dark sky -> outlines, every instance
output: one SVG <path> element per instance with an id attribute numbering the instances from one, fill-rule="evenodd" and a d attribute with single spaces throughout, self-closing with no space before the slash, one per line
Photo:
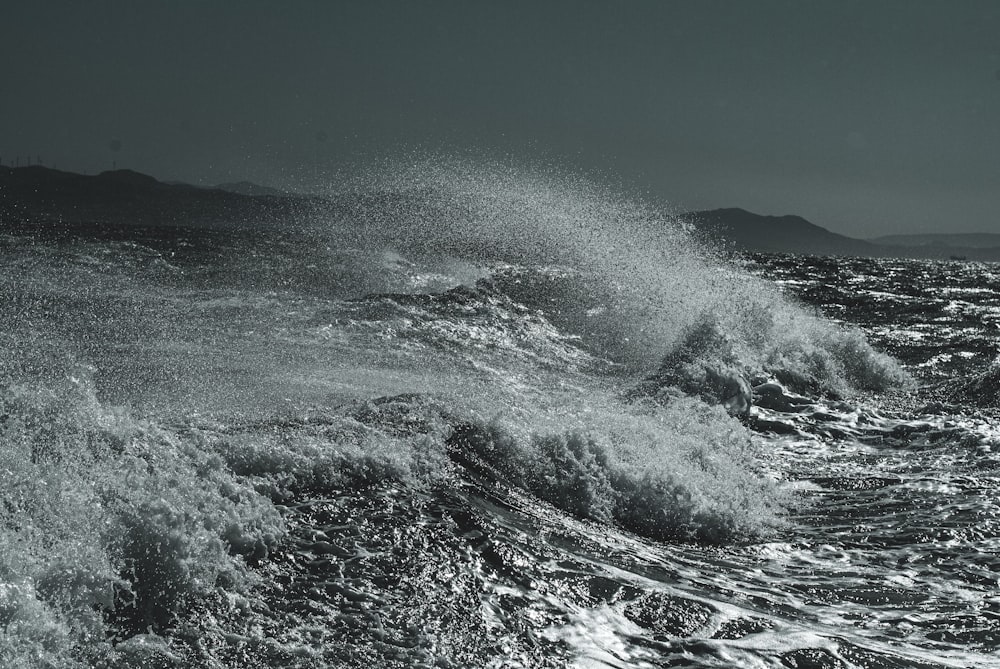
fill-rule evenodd
<path id="1" fill-rule="evenodd" d="M 8 166 L 18 154 L 74 171 L 97 172 L 117 163 L 164 179 L 209 184 L 238 180 L 310 187 L 323 176 L 395 152 L 479 153 L 588 170 L 685 209 L 737 206 L 768 214 L 796 213 L 838 232 L 859 236 L 911 231 L 1000 231 L 1000 1 L 948 1 L 631 1 L 281 2 L 135 1 L 5 3 L 0 22 L 0 160 Z"/>

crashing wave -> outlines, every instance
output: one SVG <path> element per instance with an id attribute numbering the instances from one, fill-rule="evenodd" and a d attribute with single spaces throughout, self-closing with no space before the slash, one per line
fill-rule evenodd
<path id="1" fill-rule="evenodd" d="M 50 666 L 85 666 L 102 663 L 115 667 L 135 666 L 143 656 L 158 654 L 164 632 L 197 624 L 187 613 L 207 604 L 224 612 L 238 602 L 258 579 L 250 565 L 264 558 L 282 533 L 279 512 L 250 486 L 233 476 L 220 457 L 203 448 L 197 431 L 181 433 L 100 406 L 82 369 L 58 386 L 36 387 L 7 381 L 0 392 L 0 486 L 5 491 L 0 516 L 0 612 L 5 661 L 9 667 L 39 661 Z"/>
<path id="2" fill-rule="evenodd" d="M 529 667 L 545 639 L 517 632 L 536 611 L 523 604 L 484 606 L 487 567 L 518 583 L 517 548 L 507 535 L 494 542 L 484 527 L 536 523 L 548 532 L 587 527 L 587 538 L 612 536 L 645 545 L 658 541 L 727 544 L 757 541 L 780 532 L 786 496 L 762 469 L 761 440 L 729 414 L 745 416 L 752 401 L 773 406 L 909 384 L 902 369 L 852 330 L 827 322 L 712 253 L 664 214 L 578 181 L 458 165 L 422 165 L 365 198 L 341 220 L 319 221 L 307 243 L 278 231 L 253 243 L 227 238 L 170 260 L 181 272 L 149 271 L 150 250 L 132 248 L 69 260 L 45 244 L 10 252 L 28 258 L 6 290 L 5 313 L 17 329 L 5 334 L 0 391 L 0 663 L 58 666 L 239 666 L 248 656 L 287 666 L 310 666 L 318 658 L 395 658 L 400 666 L 427 661 L 432 643 L 458 667 L 475 662 L 477 647 L 498 654 L 515 645 Z M 287 622 L 295 613 L 271 605 L 282 585 L 307 589 L 286 607 L 300 607 L 319 622 L 309 631 Z M 673 600 L 636 595 L 624 617 L 643 627 Z M 484 510 L 477 520 L 469 502 L 475 494 L 521 514 L 512 520 Z M 408 593 L 435 583 L 418 607 L 393 590 L 407 579 Z M 444 583 L 427 574 L 457 564 L 468 569 Z M 60 351 L 83 351 L 97 368 L 75 366 Z M 339 645 L 331 652 L 305 637 L 314 633 Z M 109 406 L 120 399 L 142 407 L 134 412 Z M 432 631 L 412 630 L 411 613 Z M 461 627 L 466 646 L 446 630 Z"/>
<path id="3" fill-rule="evenodd" d="M 568 335 L 577 336 L 585 350 L 644 374 L 666 372 L 677 355 L 706 354 L 711 346 L 697 344 L 697 338 L 723 336 L 726 350 L 717 352 L 722 368 L 707 360 L 704 373 L 740 384 L 725 368 L 737 365 L 746 378 L 762 381 L 771 376 L 795 391 L 835 396 L 911 385 L 910 377 L 893 359 L 874 350 L 860 332 L 828 322 L 780 293 L 774 286 L 729 263 L 682 224 L 660 210 L 583 180 L 448 160 L 427 160 L 379 179 L 381 197 L 361 198 L 365 205 L 351 220 L 365 220 L 363 243 L 414 258 L 450 257 L 491 269 L 491 284 L 519 303 L 539 312 Z M 719 394 L 707 386 L 728 381 L 707 378 L 705 388 L 687 388 L 692 394 Z M 343 221 L 327 223 L 340 235 L 349 224 Z M 698 384 L 693 378 L 680 385 Z"/>
<path id="4" fill-rule="evenodd" d="M 169 426 L 104 407 L 96 398 L 84 370 L 46 387 L 7 382 L 0 400 L 2 451 L 0 479 L 6 493 L 0 516 L 0 599 L 7 659 L 15 663 L 29 657 L 49 657 L 55 666 L 134 666 L 137 662 L 190 663 L 203 651 L 184 642 L 188 631 L 205 625 L 200 612 L 213 610 L 214 622 L 198 632 L 223 639 L 250 634 L 237 615 L 260 593 L 259 567 L 268 563 L 288 531 L 280 510 L 310 498 L 394 482 L 409 494 L 452 485 L 457 476 L 495 474 L 490 483 L 516 487 L 575 517 L 617 525 L 653 539 L 725 543 L 763 535 L 777 524 L 780 500 L 773 484 L 755 472 L 756 449 L 746 433 L 721 412 L 698 403 L 663 408 L 649 406 L 626 415 L 594 407 L 577 415 L 537 413 L 527 425 L 486 418 L 421 394 L 384 398 L 336 410 L 321 410 L 225 425 L 197 418 Z"/>

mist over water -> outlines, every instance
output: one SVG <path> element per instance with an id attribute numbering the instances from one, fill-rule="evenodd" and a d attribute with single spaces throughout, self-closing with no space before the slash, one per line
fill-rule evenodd
<path id="1" fill-rule="evenodd" d="M 435 158 L 354 182 L 304 228 L 155 232 L 137 228 L 131 238 L 2 236 L 0 258 L 8 269 L 0 315 L 9 324 L 0 361 L 3 506 L 0 510 L 0 658 L 12 666 L 455 666 L 656 666 L 681 660 L 695 666 L 984 666 L 995 637 L 952 620 L 955 590 L 991 612 L 984 573 L 925 564 L 913 527 L 940 524 L 936 500 L 957 491 L 969 516 L 983 520 L 993 508 L 983 495 L 995 484 L 994 432 L 983 418 L 887 407 L 884 397 L 913 391 L 924 361 L 908 357 L 908 368 L 872 347 L 862 329 L 832 321 L 767 278 L 770 271 L 835 283 L 818 259 L 739 266 L 652 206 L 576 177 Z M 981 533 L 949 533 L 967 560 L 980 559 L 997 532 L 980 522 Z M 910 516 L 905 506 L 920 497 L 936 501 Z M 868 526 L 882 542 L 871 551 L 862 540 Z M 873 333 L 896 353 L 916 350 Z M 878 556 L 890 544 L 895 565 Z"/>
<path id="2" fill-rule="evenodd" d="M 375 179 L 377 187 L 357 194 L 356 207 L 335 228 L 338 234 L 350 227 L 362 232 L 362 245 L 433 263 L 436 258 L 460 259 L 488 269 L 501 288 L 579 337 L 589 349 L 637 371 L 653 371 L 667 352 L 700 323 L 710 320 L 730 339 L 743 363 L 756 374 L 790 354 L 832 359 L 811 361 L 817 373 L 850 377 L 817 379 L 818 384 L 837 384 L 846 393 L 855 385 L 892 385 L 903 380 L 888 361 L 875 365 L 875 374 L 886 373 L 890 378 L 864 380 L 848 369 L 851 359 L 838 360 L 837 347 L 851 347 L 850 337 L 805 309 L 786 300 L 773 286 L 730 264 L 718 251 L 663 211 L 587 180 L 545 172 L 482 165 L 460 160 L 427 160 Z"/>

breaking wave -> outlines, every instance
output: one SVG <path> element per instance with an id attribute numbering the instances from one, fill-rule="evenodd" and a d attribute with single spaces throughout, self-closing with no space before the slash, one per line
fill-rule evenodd
<path id="1" fill-rule="evenodd" d="M 755 387 L 789 398 L 842 397 L 912 384 L 898 363 L 872 348 L 859 332 L 830 322 L 721 257 L 668 215 L 580 179 L 439 160 L 425 162 L 338 196 L 304 229 L 179 234 L 127 243 L 80 239 L 67 244 L 2 239 L 0 255 L 18 269 L 5 286 L 0 316 L 11 324 L 0 362 L 0 660 L 5 666 L 244 666 L 249 657 L 265 666 L 362 666 L 376 657 L 405 667 L 437 658 L 457 666 L 513 653 L 526 665 L 566 658 L 571 651 L 537 631 L 566 625 L 584 606 L 625 602 L 627 624 L 660 629 L 651 611 L 693 611 L 695 628 L 720 612 L 675 594 L 641 591 L 594 572 L 592 563 L 620 563 L 631 553 L 608 548 L 615 542 L 641 552 L 658 543 L 732 548 L 781 537 L 791 494 L 763 463 L 768 443 L 748 428 Z M 583 576 L 548 575 L 549 561 L 576 565 Z M 404 585 L 427 597 L 418 604 L 397 594 Z M 562 578 L 592 594 L 557 591 Z M 561 547 L 525 536 L 560 536 Z M 553 589 L 539 595 L 523 583 L 531 581 Z"/>
<path id="2" fill-rule="evenodd" d="M 777 527 L 781 498 L 774 484 L 756 472 L 757 449 L 743 429 L 720 410 L 691 402 L 622 414 L 593 405 L 576 413 L 540 412 L 516 422 L 485 418 L 469 410 L 421 395 L 380 398 L 336 410 L 323 409 L 227 424 L 198 417 L 167 425 L 102 405 L 95 397 L 86 368 L 76 368 L 56 388 L 7 382 L 0 399 L 3 448 L 0 477 L 5 493 L 0 519 L 0 588 L 5 660 L 9 666 L 44 658 L 54 666 L 76 666 L 68 660 L 126 668 L 145 661 L 194 663 L 202 652 L 192 639 L 207 633 L 226 655 L 233 639 L 253 635 L 238 621 L 261 590 L 261 567 L 284 544 L 289 506 L 347 491 L 401 485 L 396 504 L 419 504 L 421 491 L 459 490 L 463 481 L 473 479 L 534 496 L 573 517 L 614 525 L 654 539 L 727 543 L 761 537 Z M 213 611 L 207 627 L 203 612 Z"/>
<path id="3" fill-rule="evenodd" d="M 347 213 L 337 221 L 320 221 L 342 237 L 349 230 L 358 244 L 433 265 L 445 256 L 452 264 L 457 259 L 489 270 L 489 285 L 542 314 L 562 331 L 579 337 L 585 349 L 640 372 L 654 371 L 665 356 L 701 337 L 715 338 L 706 353 L 718 343 L 735 355 L 744 374 L 754 377 L 775 376 L 796 390 L 842 395 L 859 390 L 880 390 L 910 384 L 908 376 L 892 358 L 873 350 L 860 332 L 830 322 L 780 293 L 775 287 L 728 262 L 687 227 L 653 206 L 612 192 L 584 179 L 497 167 L 488 168 L 456 160 L 425 161 L 377 180 L 377 196 L 355 194 Z"/>

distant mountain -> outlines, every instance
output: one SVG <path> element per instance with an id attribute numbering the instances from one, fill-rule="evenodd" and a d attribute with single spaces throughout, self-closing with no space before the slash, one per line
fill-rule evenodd
<path id="1" fill-rule="evenodd" d="M 325 198 L 283 192 L 245 182 L 210 188 L 160 182 L 151 176 L 128 170 L 116 170 L 88 176 L 39 166 L 11 167 L 0 166 L 0 231 L 18 229 L 95 232 L 130 226 L 205 228 L 264 228 L 281 231 L 308 228 L 312 223 L 353 225 L 389 208 L 403 215 L 409 211 L 425 216 L 436 205 L 446 217 L 450 204 L 419 190 L 401 193 L 351 193 Z M 961 257 L 971 260 L 1000 261 L 1000 235 L 910 235 L 879 238 L 877 243 L 836 234 L 797 216 L 765 216 L 734 208 L 686 213 L 678 217 L 703 234 L 739 251 L 878 257 L 949 258 Z"/>
<path id="2" fill-rule="evenodd" d="M 928 234 L 903 234 L 891 235 L 874 238 L 867 240 L 873 243 L 883 245 L 915 247 L 936 246 L 969 249 L 995 249 L 1000 248 L 1000 234 L 990 233 L 932 233 Z"/>
<path id="3" fill-rule="evenodd" d="M 820 255 L 875 256 L 891 255 L 884 247 L 865 241 L 834 233 L 797 216 L 768 216 L 756 214 L 739 208 L 729 208 L 695 212 L 682 215 L 681 219 L 710 236 L 745 251 L 762 252 L 793 253 Z"/>
<path id="4" fill-rule="evenodd" d="M 38 166 L 12 168 L 0 166 L 0 225 L 7 227 L 28 224 L 44 224 L 54 228 L 104 224 L 125 225 L 211 227 L 227 227 L 263 225 L 286 226 L 305 219 L 316 209 L 317 203 L 314 198 L 289 198 L 270 195 L 251 195 L 189 185 L 163 183 L 151 176 L 128 170 L 116 170 L 94 175 L 85 175 Z"/>
<path id="5" fill-rule="evenodd" d="M 766 216 L 734 208 L 684 213 L 679 218 L 707 236 L 739 251 L 875 257 L 919 258 L 948 260 L 957 258 L 984 261 L 1000 261 L 1000 235 L 981 234 L 973 235 L 900 235 L 872 240 L 862 240 L 834 233 L 797 216 Z"/>

